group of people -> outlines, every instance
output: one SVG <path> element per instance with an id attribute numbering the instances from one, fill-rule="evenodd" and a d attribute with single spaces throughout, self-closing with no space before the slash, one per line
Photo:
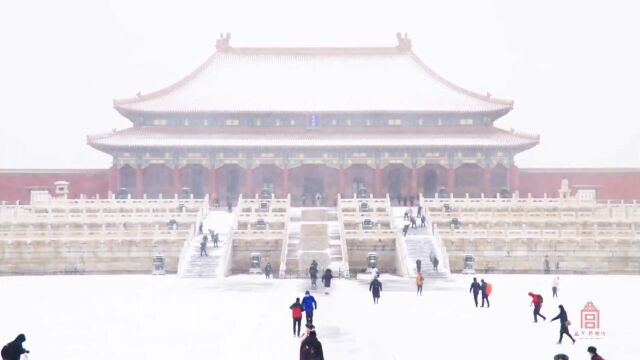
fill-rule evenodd
<path id="1" fill-rule="evenodd" d="M 408 208 L 404 213 L 404 219 L 405 223 L 403 227 L 403 236 L 406 236 L 410 228 L 415 229 L 417 228 L 417 220 L 420 219 L 420 227 L 424 228 L 427 226 L 427 222 L 426 213 L 423 212 L 422 206 L 418 206 L 416 215 L 414 217 L 412 208 Z"/>
<path id="2" fill-rule="evenodd" d="M 482 296 L 482 302 L 480 307 L 484 307 L 486 301 L 487 308 L 491 307 L 490 306 L 489 297 L 492 291 L 492 284 L 487 282 L 483 279 L 478 283 L 477 279 L 478 278 L 474 277 L 470 287 L 470 293 L 473 293 L 474 302 L 476 307 L 478 307 L 478 295 L 481 294 Z"/>
<path id="3" fill-rule="evenodd" d="M 201 236 L 200 249 L 200 256 L 208 256 L 207 249 L 207 244 L 210 237 L 213 242 L 213 247 L 215 248 L 219 247 L 219 234 L 212 229 L 208 229 L 208 235 L 204 232 L 203 225 L 204 224 L 200 223 L 199 228 L 199 233 L 202 237 Z"/>
<path id="4" fill-rule="evenodd" d="M 308 274 L 311 280 L 311 288 L 316 290 L 317 286 L 318 272 L 319 274 L 318 263 L 313 259 L 308 270 Z M 321 279 L 325 289 L 325 294 L 329 294 L 330 289 L 332 280 L 334 276 L 331 269 L 327 268 L 324 272 Z"/>
<path id="5" fill-rule="evenodd" d="M 300 346 L 300 360 L 324 360 L 322 346 L 321 342 L 318 340 L 314 325 L 313 324 L 313 315 L 315 310 L 317 310 L 317 302 L 311 294 L 309 290 L 307 290 L 301 303 L 300 298 L 296 298 L 295 302 L 289 307 L 292 311 L 293 325 L 293 337 L 300 337 L 300 331 L 303 311 L 306 315 L 306 332 L 303 340 Z"/>
<path id="6" fill-rule="evenodd" d="M 312 197 L 313 201 L 313 205 L 318 207 L 321 206 L 322 202 L 322 195 L 319 193 L 317 193 Z M 307 194 L 305 193 L 303 193 L 301 197 L 302 204 L 303 208 L 305 206 L 307 206 Z"/>
<path id="7" fill-rule="evenodd" d="M 559 305 L 559 314 L 550 321 L 560 320 L 560 335 L 559 339 L 558 344 L 562 344 L 563 336 L 566 335 L 575 343 L 575 340 L 572 336 L 569 331 L 569 327 L 571 323 L 568 319 L 567 313 L 563 305 Z M 538 317 L 539 317 L 546 321 L 546 317 L 540 312 L 544 300 L 542 295 L 537 293 L 529 292 L 528 295 L 532 298 L 530 306 L 534 307 L 533 313 L 534 323 L 538 323 Z M 553 298 L 558 298 L 559 277 L 555 277 L 552 282 L 552 294 Z"/>

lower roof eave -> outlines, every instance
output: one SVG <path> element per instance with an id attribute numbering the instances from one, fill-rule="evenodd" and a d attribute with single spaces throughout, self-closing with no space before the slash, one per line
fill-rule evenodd
<path id="1" fill-rule="evenodd" d="M 465 149 L 469 148 L 496 149 L 506 149 L 518 153 L 525 151 L 539 144 L 537 143 L 522 145 L 492 145 L 488 146 L 480 145 L 415 145 L 408 144 L 388 145 L 368 145 L 364 146 L 352 145 L 332 145 L 282 146 L 267 146 L 263 145 L 245 146 L 192 146 L 170 145 L 161 146 L 131 145 L 116 146 L 112 145 L 94 144 L 88 144 L 97 150 L 110 154 L 119 151 L 124 151 L 158 149 L 195 149 L 202 150 L 225 149 L 306 149 L 333 149 L 337 148 L 344 149 L 370 149 L 393 148 L 448 149 Z"/>

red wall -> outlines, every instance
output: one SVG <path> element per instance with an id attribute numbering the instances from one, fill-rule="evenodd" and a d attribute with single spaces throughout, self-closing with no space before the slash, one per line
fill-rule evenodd
<path id="1" fill-rule="evenodd" d="M 580 185 L 593 185 L 598 186 L 597 191 L 597 198 L 600 200 L 640 200 L 640 169 L 533 169 L 519 168 L 519 188 L 520 196 L 523 197 L 530 193 L 535 197 L 542 197 L 545 192 L 550 197 L 557 197 L 560 184 L 563 179 L 567 179 L 572 190 L 572 194 L 576 194 L 573 186 Z"/>
<path id="2" fill-rule="evenodd" d="M 76 198 L 83 194 L 89 197 L 94 197 L 98 194 L 102 197 L 106 197 L 108 190 L 108 169 L 93 170 L 82 170 L 0 170 L 0 201 L 14 202 L 18 200 L 22 202 L 28 202 L 30 196 L 29 189 L 35 187 L 46 188 L 52 193 L 54 188 L 54 182 L 59 181 L 69 181 L 70 197 Z"/>
<path id="3" fill-rule="evenodd" d="M 598 199 L 605 200 L 640 200 L 640 169 L 532 169 L 522 168 L 518 170 L 519 184 L 518 189 L 521 196 L 525 196 L 529 193 L 536 197 L 542 197 L 546 192 L 549 197 L 557 197 L 561 181 L 567 178 L 570 186 L 581 185 L 592 185 L 599 186 L 597 193 Z M 52 191 L 54 182 L 61 180 L 70 182 L 70 197 L 76 198 L 83 194 L 94 198 L 98 194 L 102 197 L 106 196 L 109 188 L 108 169 L 88 170 L 0 170 L 0 200 L 12 202 L 19 200 L 23 202 L 29 202 L 29 188 L 36 187 L 44 187 Z M 302 189 L 291 189 L 293 193 Z M 325 190 L 331 191 L 331 186 Z"/>

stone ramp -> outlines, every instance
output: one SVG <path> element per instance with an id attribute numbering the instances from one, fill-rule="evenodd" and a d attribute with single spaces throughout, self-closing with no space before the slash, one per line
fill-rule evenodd
<path id="1" fill-rule="evenodd" d="M 179 275 L 186 278 L 214 278 L 223 276 L 222 271 L 224 267 L 224 262 L 225 246 L 227 246 L 230 233 L 234 220 L 234 214 L 223 211 L 211 211 L 204 221 L 204 228 L 208 235 L 208 229 L 212 229 L 219 234 L 219 240 L 218 247 L 214 248 L 212 238 L 207 243 L 207 250 L 208 256 L 200 256 L 200 245 L 202 237 L 201 235 L 194 236 L 189 245 L 188 254 L 183 261 L 187 261 Z"/>
<path id="2" fill-rule="evenodd" d="M 344 258 L 342 254 L 340 231 L 335 208 L 292 208 L 289 226 L 289 234 L 287 245 L 286 274 L 293 275 L 305 275 L 313 259 L 317 261 L 322 269 L 328 267 L 335 271 L 348 271 L 348 267 L 344 262 Z"/>

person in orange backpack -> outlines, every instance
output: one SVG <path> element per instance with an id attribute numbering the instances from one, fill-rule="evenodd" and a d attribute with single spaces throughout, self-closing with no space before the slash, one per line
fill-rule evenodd
<path id="1" fill-rule="evenodd" d="M 420 272 L 419 271 L 416 277 L 417 293 L 417 295 L 422 295 L 422 291 L 424 279 L 422 273 Z"/>
<path id="2" fill-rule="evenodd" d="M 491 292 L 492 288 L 491 284 L 488 283 L 483 280 L 485 279 L 481 279 L 481 284 L 482 302 L 481 307 L 484 307 L 485 301 L 486 299 L 487 307 L 488 309 L 490 306 L 489 300 L 488 298 Z"/>

